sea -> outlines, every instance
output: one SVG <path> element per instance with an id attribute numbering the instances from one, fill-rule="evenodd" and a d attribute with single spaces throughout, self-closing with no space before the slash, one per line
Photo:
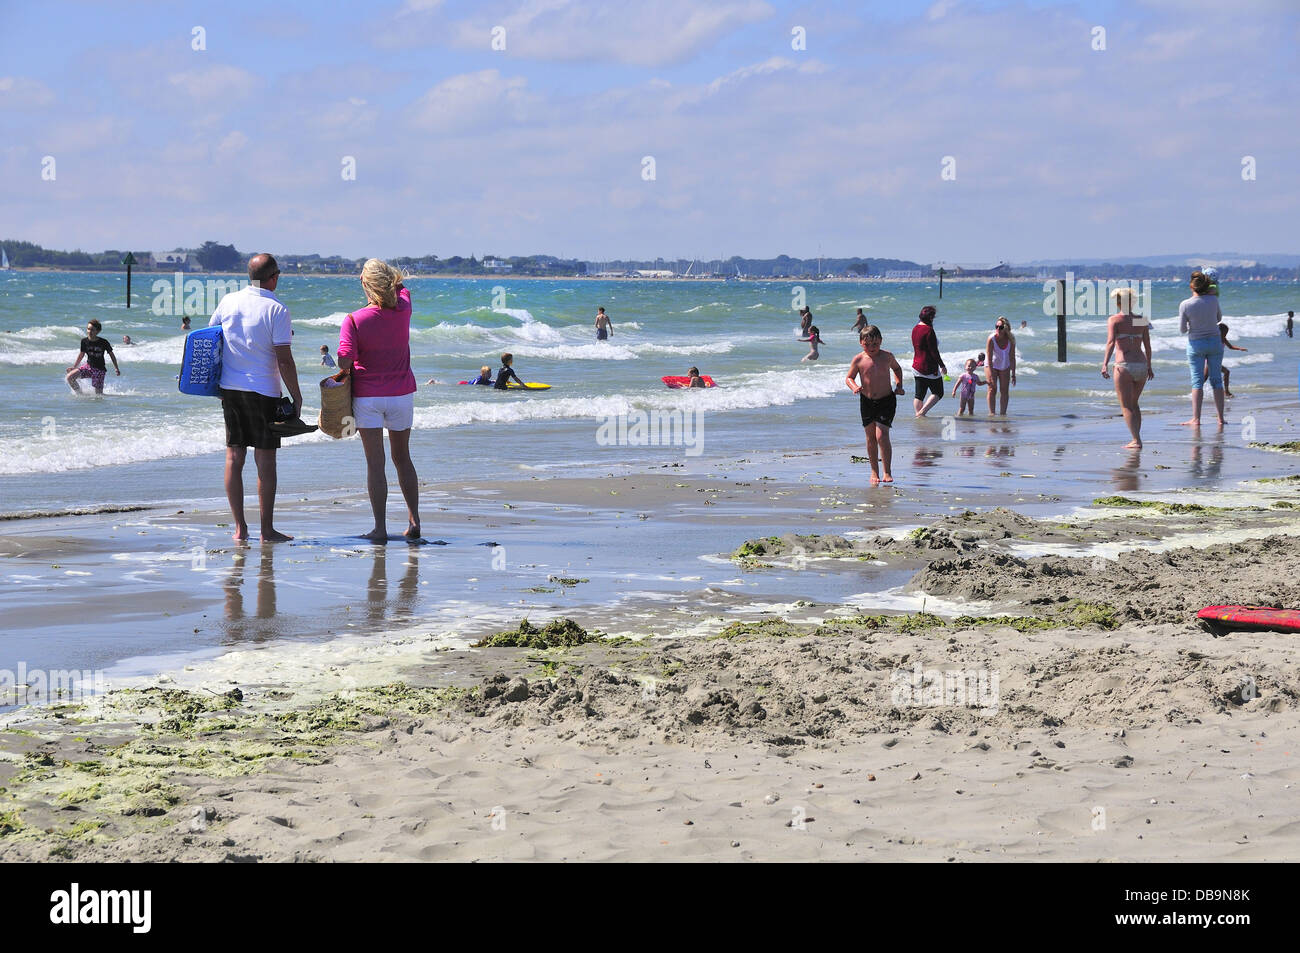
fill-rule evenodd
<path id="1" fill-rule="evenodd" d="M 954 377 L 965 359 L 981 351 L 998 315 L 1009 317 L 1018 339 L 1019 373 L 1009 409 L 1022 427 L 1057 427 L 1063 415 L 1109 417 L 1117 412 L 1111 383 L 1099 376 L 1106 315 L 1072 314 L 1067 318 L 1067 362 L 1058 363 L 1054 294 L 1040 281 L 946 282 L 941 300 L 933 282 L 735 281 L 463 280 L 413 277 L 412 363 L 419 383 L 412 450 L 422 479 L 498 477 L 518 465 L 570 471 L 656 459 L 661 449 L 597 441 L 601 421 L 621 415 L 682 410 L 702 413 L 705 456 L 862 443 L 856 403 L 844 385 L 845 370 L 858 347 L 851 325 L 860 306 L 910 372 L 910 330 L 922 305 L 936 305 L 939 346 Z M 136 273 L 129 310 L 123 274 L 6 272 L 0 280 L 0 512 L 15 513 L 219 496 L 223 428 L 218 401 L 179 394 L 176 381 L 183 345 L 180 316 L 188 308 L 195 328 L 204 325 L 230 277 Z M 1284 335 L 1286 311 L 1300 304 L 1300 285 L 1293 282 L 1225 283 L 1220 294 L 1230 341 L 1248 350 L 1229 352 L 1233 392 L 1246 400 L 1296 391 L 1297 343 Z M 356 277 L 284 277 L 276 293 L 292 314 L 295 356 L 310 418 L 317 404 L 321 344 L 335 351 L 343 317 L 366 304 Z M 1159 281 L 1150 288 L 1155 377 L 1142 401 L 1148 409 L 1187 401 L 1188 374 L 1176 313 L 1186 285 Z M 363 475 L 356 456 L 321 434 L 293 439 L 293 492 L 309 496 L 356 488 Z M 123 369 L 120 377 L 110 371 L 103 398 L 73 394 L 63 381 L 90 318 L 99 318 Z M 505 351 L 524 380 L 551 384 L 548 391 L 505 392 L 459 386 L 486 364 L 496 370 Z M 824 342 L 819 362 L 801 362 L 809 347 L 798 339 L 798 305 L 810 306 Z M 670 391 L 660 378 L 684 374 L 694 365 L 719 384 L 706 392 Z M 596 342 L 592 322 L 601 305 L 615 322 L 611 340 Z M 939 417 L 957 412 L 948 397 L 933 413 Z M 1076 300 L 1087 312 L 1094 297 L 1079 291 Z M 906 444 L 906 423 L 895 428 L 896 441 Z"/>

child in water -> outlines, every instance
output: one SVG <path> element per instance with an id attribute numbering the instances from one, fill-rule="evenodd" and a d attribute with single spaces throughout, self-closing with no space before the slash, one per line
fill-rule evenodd
<path id="1" fill-rule="evenodd" d="M 810 344 L 810 351 L 800 362 L 806 362 L 815 361 L 819 359 L 818 345 L 823 343 L 820 337 L 819 330 L 816 326 L 809 327 L 809 335 L 808 340 Z"/>
<path id="2" fill-rule="evenodd" d="M 860 342 L 864 351 L 853 358 L 846 377 L 846 384 L 850 391 L 860 396 L 860 414 L 865 433 L 866 443 L 871 470 L 870 484 L 893 483 L 892 471 L 892 447 L 889 434 L 896 413 L 897 396 L 905 393 L 901 368 L 893 354 L 881 349 L 882 333 L 875 325 L 869 325 L 860 333 Z M 894 377 L 894 387 L 890 388 L 890 374 Z M 883 476 L 879 465 L 883 461 Z"/>
<path id="3" fill-rule="evenodd" d="M 481 367 L 478 376 L 474 379 L 468 382 L 473 385 L 492 386 L 493 382 L 491 375 L 490 367 L 485 365 Z"/>
<path id="4" fill-rule="evenodd" d="M 494 386 L 495 389 L 507 389 L 508 382 L 513 379 L 520 387 L 524 386 L 524 382 L 520 379 L 512 367 L 513 355 L 508 352 L 501 355 L 501 367 L 498 372 Z"/>
<path id="5" fill-rule="evenodd" d="M 701 376 L 697 367 L 692 366 L 688 371 L 688 375 L 689 379 L 688 388 L 704 388 L 707 386 Z"/>
<path id="6" fill-rule="evenodd" d="M 974 400 L 977 388 L 985 383 L 976 372 L 978 363 L 972 358 L 965 361 L 965 372 L 958 379 L 954 385 L 952 396 L 956 396 L 960 390 L 959 416 L 969 413 L 969 415 L 974 416 Z"/>
<path id="7" fill-rule="evenodd" d="M 335 367 L 336 365 L 330 354 L 328 345 L 322 345 L 320 349 L 321 355 L 321 365 L 328 367 Z"/>
<path id="8" fill-rule="evenodd" d="M 1247 351 L 1247 348 L 1234 345 L 1229 342 L 1227 338 L 1229 327 L 1224 323 L 1220 323 L 1218 327 L 1221 335 L 1221 339 L 1225 349 L 1229 349 L 1239 351 Z M 1229 384 L 1230 374 L 1230 370 L 1226 367 L 1222 367 L 1222 373 L 1225 397 L 1231 397 L 1235 396 L 1231 393 Z M 1208 381 L 1208 361 L 1207 359 L 1205 373 Z"/>
<path id="9" fill-rule="evenodd" d="M 96 394 L 103 395 L 106 372 L 105 353 L 111 359 L 117 376 L 121 374 L 120 367 L 110 342 L 99 335 L 103 325 L 96 319 L 91 319 L 87 325 L 87 336 L 81 339 L 79 352 L 73 366 L 67 368 L 65 380 L 74 393 L 81 393 L 79 381 L 84 378 L 89 378 Z M 83 356 L 87 359 L 85 364 L 80 363 Z"/>

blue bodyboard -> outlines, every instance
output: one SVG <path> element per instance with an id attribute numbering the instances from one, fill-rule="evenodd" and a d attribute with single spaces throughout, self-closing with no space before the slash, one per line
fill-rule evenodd
<path id="1" fill-rule="evenodd" d="M 222 372 L 223 336 L 220 325 L 192 330 L 186 337 L 180 375 L 178 379 L 180 393 L 199 396 L 218 396 Z"/>

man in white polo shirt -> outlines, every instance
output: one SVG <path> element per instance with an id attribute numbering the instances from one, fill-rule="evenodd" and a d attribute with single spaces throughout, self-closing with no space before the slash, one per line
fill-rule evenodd
<path id="1" fill-rule="evenodd" d="M 293 401 L 294 418 L 301 413 L 302 397 L 290 345 L 292 334 L 288 309 L 274 296 L 280 272 L 274 258 L 269 253 L 252 256 L 247 267 L 251 286 L 223 296 L 208 325 L 221 325 L 224 344 L 220 388 L 226 432 L 225 488 L 236 528 L 234 539 L 241 542 L 249 539 L 244 510 L 243 468 L 248 447 L 253 446 L 257 472 L 262 542 L 286 541 L 292 538 L 273 529 L 273 513 L 277 482 L 276 455 L 281 438 L 269 428 L 279 406 L 281 377 Z"/>

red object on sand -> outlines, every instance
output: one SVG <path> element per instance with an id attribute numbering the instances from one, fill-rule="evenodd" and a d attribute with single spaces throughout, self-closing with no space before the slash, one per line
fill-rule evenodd
<path id="1" fill-rule="evenodd" d="M 1234 605 L 1208 606 L 1198 611 L 1197 617 L 1216 626 L 1231 629 L 1248 629 L 1286 631 L 1300 631 L 1300 611 L 1291 609 L 1283 609 Z"/>
<path id="2" fill-rule="evenodd" d="M 689 388 L 690 376 L 664 376 L 661 380 L 671 389 Z M 701 379 L 704 381 L 706 388 L 712 387 L 716 386 L 712 378 L 706 375 L 701 375 Z"/>

